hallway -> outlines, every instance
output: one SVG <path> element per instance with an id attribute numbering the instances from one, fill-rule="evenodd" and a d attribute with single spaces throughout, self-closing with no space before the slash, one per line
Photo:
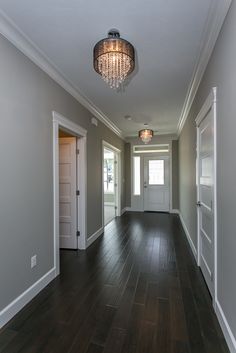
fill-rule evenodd
<path id="1" fill-rule="evenodd" d="M 86 252 L 61 251 L 61 275 L 48 286 L 0 332 L 0 353 L 129 353 L 134 352 L 141 353 L 226 353 L 228 350 L 214 313 L 209 295 L 201 275 L 195 263 L 177 215 L 150 213 L 127 213 L 108 224 L 103 237 L 92 245 Z"/>

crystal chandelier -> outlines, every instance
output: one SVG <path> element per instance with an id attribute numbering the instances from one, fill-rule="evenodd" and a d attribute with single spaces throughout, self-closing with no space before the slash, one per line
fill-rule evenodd
<path id="1" fill-rule="evenodd" d="M 139 138 L 146 144 L 150 142 L 154 134 L 153 130 L 149 129 L 143 129 L 139 131 Z"/>
<path id="2" fill-rule="evenodd" d="M 115 29 L 111 29 L 108 33 L 108 37 L 100 41 L 95 45 L 94 50 L 94 68 L 97 73 L 101 75 L 103 79 L 110 87 L 115 89 L 119 88 L 129 74 L 133 72 L 135 65 L 135 57 L 134 48 L 131 43 L 121 38 L 120 37 L 119 31 Z"/>

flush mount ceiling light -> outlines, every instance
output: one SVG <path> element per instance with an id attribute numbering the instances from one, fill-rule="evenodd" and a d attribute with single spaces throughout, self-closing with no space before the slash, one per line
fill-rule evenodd
<path id="1" fill-rule="evenodd" d="M 149 129 L 143 129 L 139 131 L 139 138 L 146 144 L 150 142 L 154 134 L 153 130 Z"/>
<path id="2" fill-rule="evenodd" d="M 135 55 L 134 48 L 131 43 L 121 38 L 119 31 L 115 29 L 111 29 L 108 33 L 108 37 L 100 41 L 95 45 L 94 50 L 94 55 L 93 59 L 94 67 L 95 71 L 102 76 L 103 80 L 112 88 L 118 89 L 124 81 L 133 71 L 135 66 Z"/>

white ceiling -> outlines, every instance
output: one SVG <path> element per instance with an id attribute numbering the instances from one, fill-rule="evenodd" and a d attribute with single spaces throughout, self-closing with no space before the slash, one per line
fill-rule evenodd
<path id="1" fill-rule="evenodd" d="M 120 128 L 125 136 L 135 135 L 144 123 L 149 123 L 149 127 L 162 133 L 172 133 L 177 131 L 177 127 L 188 89 L 201 48 L 207 18 L 212 0 L 120 0 L 115 2 L 110 0 L 40 0 L 36 1 L 28 0 L 0 0 L 0 7 L 11 20 L 17 25 L 66 77 L 76 87 L 112 121 Z M 105 37 L 110 28 L 117 28 L 123 37 L 132 43 L 136 50 L 137 69 L 122 92 L 117 92 L 109 88 L 93 69 L 92 53 L 95 43 Z M 129 121 L 124 119 L 124 115 L 130 115 L 133 120 Z"/>

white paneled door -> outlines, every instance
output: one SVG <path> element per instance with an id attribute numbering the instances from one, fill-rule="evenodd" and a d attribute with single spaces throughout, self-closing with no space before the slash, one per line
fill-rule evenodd
<path id="1" fill-rule="evenodd" d="M 168 212 L 169 210 L 170 183 L 169 182 L 169 157 L 144 157 L 144 211 L 159 211 Z"/>
<path id="2" fill-rule="evenodd" d="M 198 127 L 198 200 L 197 204 L 198 208 L 198 231 L 200 244 L 199 245 L 199 264 L 209 289 L 213 295 L 214 265 L 214 202 L 213 198 L 214 194 L 214 128 L 213 109 L 210 109 L 207 114 Z"/>
<path id="3" fill-rule="evenodd" d="M 60 247 L 63 248 L 73 249 L 77 249 L 77 236 L 76 232 L 77 228 L 77 217 L 76 213 L 77 208 L 76 203 L 76 159 L 76 137 L 67 137 L 65 138 L 60 138 L 59 141 L 59 225 Z"/>

